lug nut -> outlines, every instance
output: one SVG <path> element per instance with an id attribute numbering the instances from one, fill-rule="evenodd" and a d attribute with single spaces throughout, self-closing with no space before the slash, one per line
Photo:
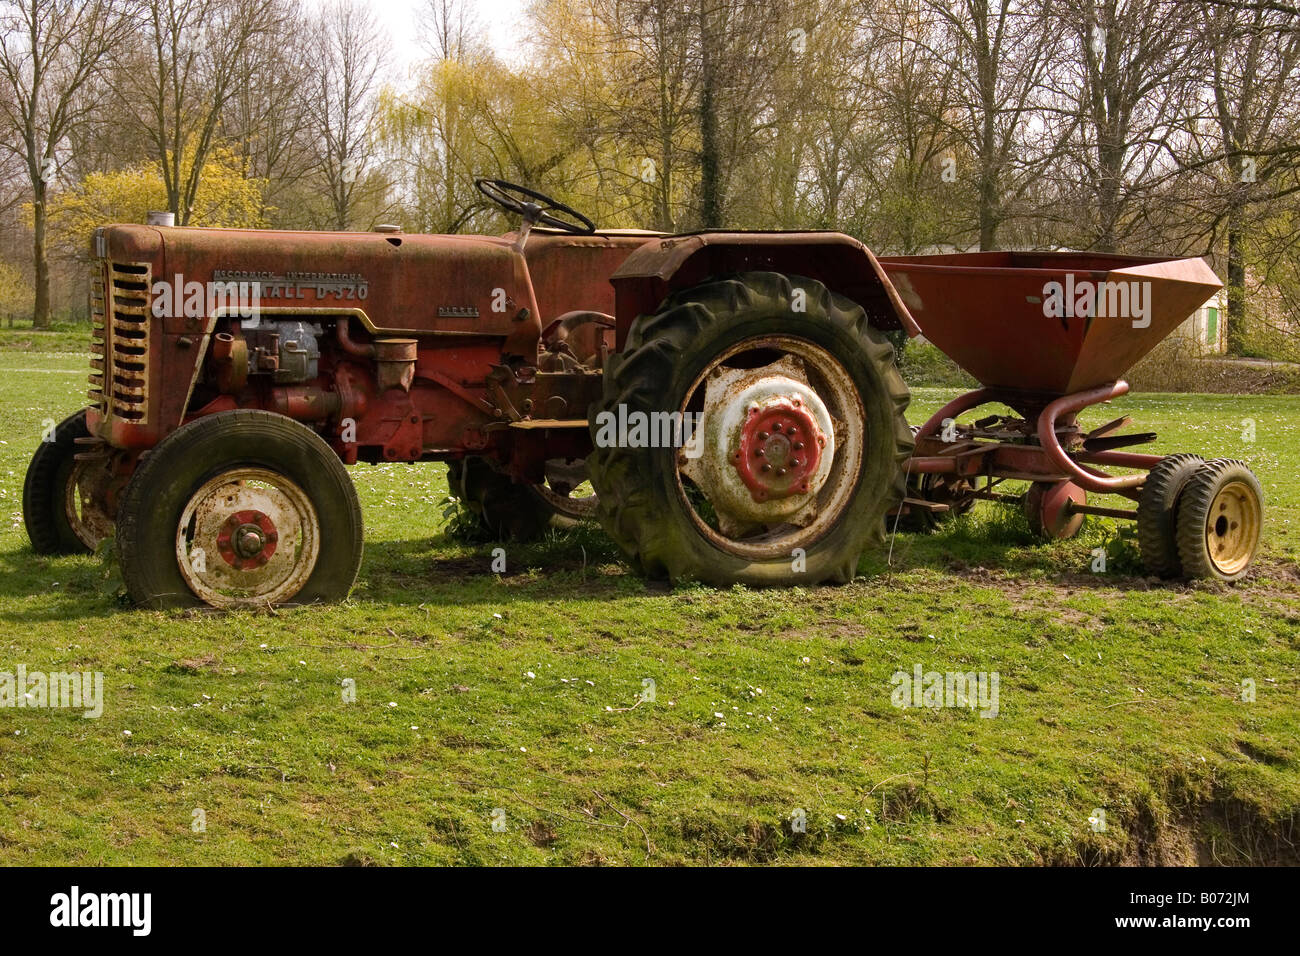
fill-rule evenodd
<path id="1" fill-rule="evenodd" d="M 803 442 L 795 442 L 792 447 L 796 451 L 801 451 L 804 447 Z"/>
<path id="2" fill-rule="evenodd" d="M 767 440 L 769 437 L 769 433 L 765 431 L 761 431 L 757 434 L 760 440 Z"/>
<path id="3" fill-rule="evenodd" d="M 765 472 L 770 471 L 771 467 L 769 463 L 765 463 L 760 466 L 760 471 Z"/>
<path id="4" fill-rule="evenodd" d="M 780 422 L 776 422 L 772 427 L 775 432 L 782 432 L 782 425 Z"/>
<path id="5" fill-rule="evenodd" d="M 757 448 L 754 453 L 756 457 L 764 457 L 764 450 L 761 448 Z"/>
<path id="6" fill-rule="evenodd" d="M 257 554 L 263 547 L 263 543 L 261 537 L 255 532 L 251 531 L 247 531 L 240 535 L 238 545 L 235 551 L 243 557 L 251 557 Z"/>

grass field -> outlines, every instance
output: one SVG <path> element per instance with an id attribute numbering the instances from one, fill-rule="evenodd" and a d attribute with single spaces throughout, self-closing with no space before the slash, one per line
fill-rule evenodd
<path id="1" fill-rule="evenodd" d="M 442 465 L 354 468 L 368 523 L 366 561 L 349 603 L 268 614 L 142 613 L 121 606 L 111 566 L 91 557 L 44 559 L 31 553 L 20 520 L 21 480 L 43 420 L 75 411 L 85 390 L 84 358 L 27 343 L 0 349 L 0 631 L 0 670 L 102 670 L 106 702 L 98 721 L 62 710 L 0 709 L 0 864 L 893 863 L 1299 862 L 1300 752 L 1300 397 L 1134 396 L 1088 415 L 1095 424 L 1123 412 L 1162 436 L 1155 449 L 1248 459 L 1268 493 L 1266 554 L 1251 578 L 1235 587 L 1166 585 L 1136 575 L 1135 553 L 1110 520 L 1092 518 L 1078 540 L 1051 546 L 1033 543 L 1016 511 L 987 503 L 933 537 L 898 535 L 891 557 L 869 556 L 852 586 L 773 591 L 653 587 L 629 572 L 597 528 L 558 533 L 534 547 L 509 549 L 507 574 L 490 574 L 490 545 L 466 546 L 446 537 Z M 891 674 L 924 670 L 998 673 L 998 712 L 893 707 Z M 922 389 L 910 417 L 919 422 L 951 393 Z M 1110 547 L 1108 573 L 1090 572 L 1093 548 Z M 1258 688 L 1253 703 L 1241 699 L 1244 679 Z M 1254 442 L 1243 441 L 1243 419 L 1254 421 Z"/>

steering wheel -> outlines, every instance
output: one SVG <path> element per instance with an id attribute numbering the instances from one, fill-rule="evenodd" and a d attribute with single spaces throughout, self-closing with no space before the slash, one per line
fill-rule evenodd
<path id="1" fill-rule="evenodd" d="M 573 209 L 543 194 L 504 180 L 479 178 L 475 180 L 475 185 L 482 194 L 509 212 L 520 214 L 528 223 L 540 223 L 571 234 L 589 235 L 595 232 L 596 227 L 592 220 Z M 552 211 L 572 218 L 565 219 L 554 216 Z"/>

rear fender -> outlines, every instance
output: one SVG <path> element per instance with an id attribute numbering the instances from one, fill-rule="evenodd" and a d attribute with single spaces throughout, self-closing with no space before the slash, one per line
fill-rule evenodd
<path id="1" fill-rule="evenodd" d="M 629 330 L 636 316 L 653 313 L 669 294 L 716 277 L 745 272 L 766 271 L 812 278 L 859 304 L 866 311 L 870 325 L 880 330 L 905 330 L 910 337 L 920 335 L 920 329 L 874 255 L 864 244 L 842 233 L 824 232 L 757 233 L 751 232 L 711 232 L 651 240 L 632 253 L 610 279 L 615 289 L 618 351 L 624 349 Z"/>

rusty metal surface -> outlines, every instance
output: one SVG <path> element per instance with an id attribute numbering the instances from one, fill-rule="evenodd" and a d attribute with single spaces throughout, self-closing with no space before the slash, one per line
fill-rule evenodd
<path id="1" fill-rule="evenodd" d="M 525 253 L 532 279 L 537 303 L 543 323 L 548 324 L 566 312 L 577 310 L 613 314 L 615 309 L 614 289 L 610 281 L 612 275 L 636 249 L 661 236 L 651 232 L 623 232 L 583 236 L 559 234 L 535 228 L 529 235 Z"/>
<path id="2" fill-rule="evenodd" d="M 1124 438 L 1111 434 L 1129 421 L 1125 416 L 1084 434 L 1074 417 L 1083 408 L 1106 402 L 1129 391 L 1123 380 L 1065 395 L 1043 404 L 1037 392 L 1025 406 L 1024 417 L 993 415 L 969 425 L 955 424 L 959 415 L 993 402 L 1014 404 L 1018 396 L 1015 391 L 986 387 L 958 396 L 940 409 L 917 430 L 914 453 L 905 466 L 909 474 L 954 476 L 973 480 L 981 477 L 1050 482 L 1069 481 L 1081 492 L 1114 493 L 1135 499 L 1146 479 L 1146 471 L 1155 466 L 1163 456 L 1132 453 L 1088 446 L 1099 437 L 1120 444 Z M 1141 470 L 1140 474 L 1112 476 L 1093 465 Z M 1136 440 L 1146 440 L 1148 435 L 1136 435 Z M 946 424 L 952 427 L 946 436 L 943 432 Z"/>
<path id="3" fill-rule="evenodd" d="M 257 468 L 239 468 L 217 475 L 192 495 L 179 520 L 175 547 L 178 566 L 186 583 L 199 598 L 213 607 L 258 607 L 290 600 L 308 582 L 322 547 L 319 518 L 310 499 L 298 485 L 279 473 Z"/>
<path id="4" fill-rule="evenodd" d="M 879 261 L 896 286 L 926 338 L 985 385 L 1062 395 L 1116 381 L 1223 285 L 1202 258 L 1174 259 L 1103 254 L 990 252 L 908 257 L 882 257 Z M 1049 316 L 1044 314 L 1044 291 L 1048 282 L 1072 283 L 1147 283 L 1150 294 L 1149 325 L 1135 328 L 1131 317 Z"/>
<path id="5" fill-rule="evenodd" d="M 700 409 L 695 431 L 677 454 L 677 490 L 699 532 L 722 550 L 754 560 L 790 554 L 792 548 L 807 546 L 843 518 L 855 490 L 866 439 L 866 415 L 856 386 L 838 359 L 820 347 L 791 336 L 760 336 L 738 342 L 719 354 L 688 388 L 677 411 L 683 421 L 691 409 Z M 709 500 L 717 528 L 713 527 L 691 501 L 688 485 Z M 763 459 L 780 444 L 781 463 L 764 473 Z M 774 432 L 763 429 L 763 423 L 781 423 L 783 435 L 774 443 Z M 753 364 L 756 357 L 770 359 L 774 352 L 781 357 L 762 365 Z M 795 441 L 789 442 L 787 424 L 795 425 Z M 809 443 L 817 443 L 816 456 L 810 454 Z M 800 463 L 791 474 L 790 464 L 796 457 Z"/>
<path id="6" fill-rule="evenodd" d="M 1026 517 L 1031 527 L 1041 536 L 1048 539 L 1064 539 L 1072 537 L 1079 531 L 1085 515 L 1077 509 L 1087 504 L 1087 492 L 1074 482 L 1066 480 L 1049 483 L 1035 482 L 1023 498 L 1022 506 Z"/>
<path id="7" fill-rule="evenodd" d="M 345 461 L 417 459 L 429 448 L 483 450 L 493 443 L 481 431 L 495 419 L 510 420 L 489 401 L 489 377 L 513 347 L 524 361 L 536 364 L 542 322 L 574 311 L 614 308 L 609 273 L 652 234 L 618 234 L 578 237 L 536 232 L 522 256 L 513 237 L 429 236 L 394 233 L 320 233 L 118 225 L 97 229 L 92 245 L 97 259 L 90 429 L 116 447 L 147 449 L 186 420 L 231 407 L 265 407 L 317 424 L 351 417 L 357 426 L 355 442 L 334 441 Z M 153 281 L 200 283 L 247 280 L 260 283 L 259 312 L 263 318 L 321 323 L 337 349 L 324 342 L 317 379 L 274 389 L 265 376 L 247 374 L 248 345 L 238 321 L 216 315 L 167 312 L 144 323 L 148 343 L 138 381 L 114 381 L 114 305 L 125 301 L 112 293 L 113 263 L 134 264 Z M 591 398 L 589 373 L 571 388 L 550 382 L 535 399 L 537 417 L 568 418 Z M 612 343 L 612 328 L 581 326 L 574 341 L 584 360 L 605 355 Z M 536 267 L 546 311 L 541 313 L 528 278 Z M 522 406 L 537 382 L 533 379 L 510 394 Z M 126 302 L 134 318 L 146 318 L 147 299 Z M 408 341 L 385 343 L 385 337 L 399 333 Z"/>
<path id="8" fill-rule="evenodd" d="M 770 271 L 813 278 L 862 305 L 873 328 L 907 330 L 910 335 L 918 334 L 918 327 L 873 254 L 860 242 L 839 232 L 709 232 L 663 238 L 645 243 L 627 258 L 611 279 L 616 291 L 617 343 L 621 350 L 632 321 L 639 315 L 653 312 L 668 294 L 677 289 L 694 286 L 710 278 L 746 271 Z"/>

